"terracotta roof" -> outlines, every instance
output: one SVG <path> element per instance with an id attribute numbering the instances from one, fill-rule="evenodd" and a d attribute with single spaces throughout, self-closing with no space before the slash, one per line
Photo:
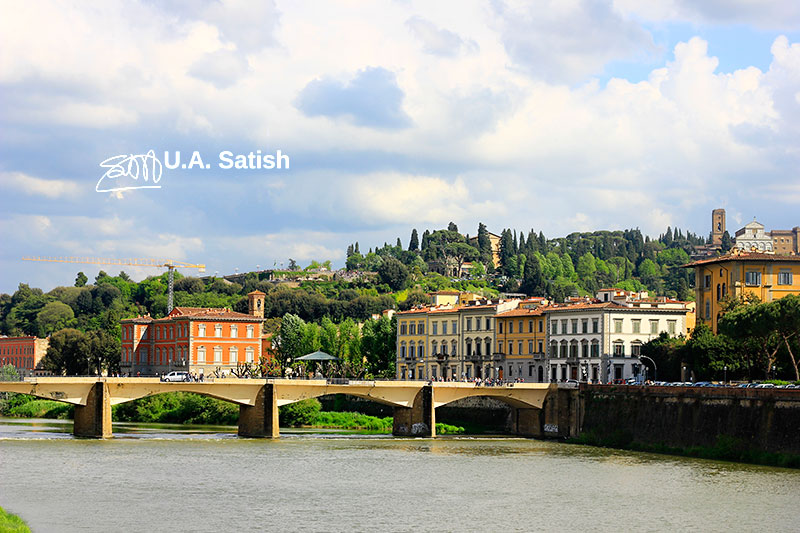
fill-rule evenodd
<path id="1" fill-rule="evenodd" d="M 800 256 L 790 256 L 761 253 L 747 252 L 735 254 L 728 254 L 707 259 L 698 260 L 688 264 L 681 265 L 682 268 L 689 268 L 702 265 L 733 261 L 769 261 L 773 262 L 796 261 L 800 261 Z"/>
<path id="2" fill-rule="evenodd" d="M 426 313 L 431 309 L 428 307 L 422 307 L 424 308 L 419 308 L 411 309 L 404 311 L 400 311 L 395 314 L 401 315 L 399 314 L 413 314 Z"/>
<path id="3" fill-rule="evenodd" d="M 245 321 L 260 322 L 261 318 L 248 314 L 234 312 L 226 308 L 209 308 L 187 307 L 175 307 L 167 316 L 159 319 L 154 319 L 148 315 L 141 316 L 134 318 L 121 320 L 121 322 L 127 322 L 148 323 L 156 321 L 161 321 L 172 320 L 181 318 L 237 320 Z"/>
<path id="4" fill-rule="evenodd" d="M 529 308 L 518 308 L 503 312 L 496 315 L 496 318 L 502 318 L 522 316 L 542 316 L 542 307 L 533 309 Z"/>
<path id="5" fill-rule="evenodd" d="M 599 303 L 589 303 L 553 305 L 542 309 L 543 312 L 555 312 L 581 310 L 595 310 L 611 308 L 615 311 L 648 312 L 656 311 L 663 312 L 671 312 L 684 313 L 690 310 L 685 308 L 679 309 L 674 308 L 652 307 L 631 307 L 615 302 L 603 302 Z"/>
<path id="6" fill-rule="evenodd" d="M 460 295 L 460 291 L 450 290 L 440 290 L 442 291 L 437 291 L 430 294 L 441 295 Z"/>
<path id="7" fill-rule="evenodd" d="M 451 313 L 460 311 L 463 308 L 459 307 L 455 307 L 453 308 L 432 309 L 431 308 L 430 313 L 434 313 L 438 314 L 443 313 Z"/>

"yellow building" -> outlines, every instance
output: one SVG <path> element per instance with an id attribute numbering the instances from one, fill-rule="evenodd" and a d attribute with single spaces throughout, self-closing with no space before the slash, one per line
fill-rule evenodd
<path id="1" fill-rule="evenodd" d="M 696 261 L 684 266 L 695 268 L 695 286 L 697 309 L 697 322 L 706 324 L 716 332 L 726 297 L 741 297 L 751 293 L 764 302 L 769 302 L 790 294 L 800 295 L 800 256 L 784 256 L 771 254 L 739 252 L 734 251 L 727 255 Z"/>
<path id="2" fill-rule="evenodd" d="M 425 375 L 425 364 L 427 353 L 427 314 L 430 308 L 426 307 L 396 313 L 398 330 L 397 345 L 397 371 L 399 379 L 419 379 Z"/>
<path id="3" fill-rule="evenodd" d="M 547 378 L 546 366 L 544 361 L 547 344 L 547 338 L 546 317 L 539 308 L 522 307 L 497 314 L 495 318 L 495 324 L 496 354 L 501 354 L 503 360 L 500 377 L 509 380 L 520 378 L 529 382 L 544 382 Z"/>

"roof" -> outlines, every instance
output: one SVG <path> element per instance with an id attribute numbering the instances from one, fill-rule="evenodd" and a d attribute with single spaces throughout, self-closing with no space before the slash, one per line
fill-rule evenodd
<path id="1" fill-rule="evenodd" d="M 591 303 L 567 304 L 555 305 L 543 308 L 541 312 L 557 312 L 583 310 L 609 310 L 627 312 L 667 312 L 684 314 L 690 310 L 686 308 L 642 307 L 625 305 L 621 303 L 610 301 L 611 302 Z"/>
<path id="2" fill-rule="evenodd" d="M 759 261 L 782 262 L 800 262 L 800 256 L 791 256 L 751 252 L 742 252 L 735 254 L 728 254 L 707 259 L 698 260 L 688 264 L 681 265 L 681 268 L 691 268 L 708 264 L 712 264 L 735 261 Z"/>
<path id="3" fill-rule="evenodd" d="M 431 293 L 433 295 L 461 295 L 460 291 L 452 290 L 442 290 Z"/>
<path id="4" fill-rule="evenodd" d="M 235 312 L 226 308 L 210 308 L 188 307 L 175 307 L 167 316 L 159 319 L 153 319 L 150 315 L 145 315 L 128 319 L 124 319 L 120 322 L 131 323 L 149 323 L 186 318 L 191 319 L 226 320 L 232 320 L 256 322 L 262 322 L 261 318 L 253 315 Z"/>
<path id="5" fill-rule="evenodd" d="M 415 314 L 426 313 L 432 309 L 428 307 L 423 307 L 421 308 L 417 308 L 411 309 L 404 311 L 400 311 L 395 314 L 401 315 L 410 314 Z"/>
<path id="6" fill-rule="evenodd" d="M 541 316 L 543 308 L 539 307 L 540 308 L 518 308 L 496 314 L 496 318 L 505 318 L 523 316 Z"/>

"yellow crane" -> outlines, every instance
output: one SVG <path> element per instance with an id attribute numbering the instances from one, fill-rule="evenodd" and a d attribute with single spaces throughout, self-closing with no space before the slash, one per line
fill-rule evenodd
<path id="1" fill-rule="evenodd" d="M 179 267 L 182 268 L 197 268 L 199 273 L 205 273 L 205 264 L 192 264 L 175 260 L 140 258 L 118 259 L 66 256 L 58 257 L 28 256 L 21 259 L 28 261 L 36 261 L 89 264 L 166 268 L 169 272 L 168 281 L 168 314 L 173 308 L 173 298 L 174 270 Z"/>

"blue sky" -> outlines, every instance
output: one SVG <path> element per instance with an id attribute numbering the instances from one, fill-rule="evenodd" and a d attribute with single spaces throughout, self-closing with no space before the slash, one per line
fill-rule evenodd
<path id="1" fill-rule="evenodd" d="M 463 232 L 475 234 L 479 221 L 498 232 L 505 227 L 542 230 L 550 238 L 581 230 L 638 228 L 655 236 L 669 225 L 707 234 L 712 208 L 726 207 L 731 232 L 755 217 L 770 229 L 800 226 L 800 4 L 794 1 L 582 0 L 439 2 L 391 1 L 360 3 L 206 1 L 207 2 L 105 2 L 92 7 L 35 1 L 5 7 L 0 29 L 0 292 L 13 292 L 20 281 L 46 289 L 72 283 L 78 269 L 93 277 L 99 267 L 22 262 L 22 255 L 72 255 L 167 258 L 207 264 L 210 274 L 326 258 L 341 266 L 347 244 L 358 240 L 363 250 L 400 238 L 407 243 L 411 229 L 439 228 L 454 220 Z M 95 193 L 102 160 L 120 154 L 143 154 L 152 149 L 162 161 L 164 151 L 200 152 L 211 169 L 164 170 L 159 189 Z M 291 158 L 289 170 L 224 170 L 216 167 L 219 151 L 273 153 L 279 149 Z M 136 280 L 159 271 L 125 268 Z"/>

